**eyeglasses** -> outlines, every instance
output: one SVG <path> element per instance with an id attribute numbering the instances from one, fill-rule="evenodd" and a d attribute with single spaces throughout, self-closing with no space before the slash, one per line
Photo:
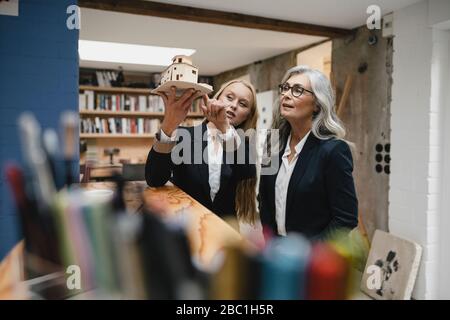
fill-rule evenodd
<path id="1" fill-rule="evenodd" d="M 303 95 L 304 91 L 308 92 L 312 95 L 314 95 L 315 94 L 311 91 L 304 88 L 297 84 L 291 86 L 290 87 L 288 83 L 283 83 L 285 84 L 281 84 L 278 86 L 280 95 L 281 94 L 286 94 L 290 89 L 291 91 L 292 96 L 297 97 L 299 97 Z"/>

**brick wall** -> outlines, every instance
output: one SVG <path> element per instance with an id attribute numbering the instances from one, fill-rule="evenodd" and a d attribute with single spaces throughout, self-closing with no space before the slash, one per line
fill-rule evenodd
<path id="1" fill-rule="evenodd" d="M 445 198 L 442 191 L 443 181 L 443 152 L 444 148 L 442 119 L 444 110 L 444 95 L 448 90 L 448 81 L 444 80 L 444 73 L 448 74 L 448 69 L 443 68 L 443 54 L 448 58 L 448 40 L 444 40 L 442 32 L 433 28 L 429 14 L 430 2 L 423 1 L 394 12 L 394 42 L 392 102 L 391 107 L 392 174 L 390 179 L 389 206 L 389 228 L 391 233 L 415 241 L 424 248 L 419 274 L 413 294 L 416 299 L 432 299 L 439 298 L 439 287 L 442 283 L 439 274 L 439 263 L 444 247 L 440 245 L 440 229 L 444 230 L 441 224 L 443 215 L 442 202 Z"/>
<path id="2" fill-rule="evenodd" d="M 68 5 L 76 4 L 76 0 L 19 0 L 19 17 L 0 15 L 0 164 L 1 168 L 0 183 L 0 260 L 21 237 L 17 223 L 15 211 L 9 189 L 4 177 L 3 166 L 9 160 L 21 161 L 21 157 L 18 133 L 16 123 L 18 115 L 25 110 L 32 111 L 38 119 L 43 127 L 57 127 L 62 110 L 78 110 L 78 30 L 69 30 L 66 26 L 66 21 L 69 16 L 66 12 Z"/>
<path id="3" fill-rule="evenodd" d="M 450 162 L 450 129 L 447 124 L 450 120 L 450 102 L 449 98 L 450 78 L 450 31 L 446 31 L 434 29 L 433 34 L 432 83 L 430 133 L 430 141 L 435 145 L 433 157 L 432 169 L 436 174 L 437 172 L 435 190 L 440 199 L 437 205 L 438 211 L 433 212 L 437 225 L 437 233 L 436 235 L 438 243 L 433 248 L 433 253 L 438 256 L 434 259 L 438 269 L 436 287 L 436 294 L 439 299 L 450 299 L 450 276 L 448 272 L 450 265 L 450 253 L 448 249 L 450 238 L 448 231 L 448 226 L 450 226 L 450 219 L 449 215 L 450 203 L 450 169 L 447 167 Z M 434 257 L 430 256 L 432 262 Z M 450 20 L 450 10 L 449 13 L 449 22 Z"/>

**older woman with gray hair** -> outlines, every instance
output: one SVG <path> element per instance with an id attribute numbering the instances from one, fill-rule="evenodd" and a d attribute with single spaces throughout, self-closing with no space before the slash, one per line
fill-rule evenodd
<path id="1" fill-rule="evenodd" d="M 349 230 L 358 225 L 358 205 L 352 173 L 353 169 L 352 155 L 348 143 L 344 140 L 345 130 L 335 111 L 335 101 L 330 82 L 324 74 L 317 70 L 310 69 L 306 66 L 296 66 L 287 71 L 279 87 L 279 96 L 272 129 L 279 129 L 279 141 L 277 150 L 271 152 L 278 156 L 280 166 L 275 174 L 262 175 L 260 179 L 259 200 L 261 223 L 274 234 L 284 236 L 291 232 L 299 232 L 312 240 L 324 240 L 338 230 Z"/>

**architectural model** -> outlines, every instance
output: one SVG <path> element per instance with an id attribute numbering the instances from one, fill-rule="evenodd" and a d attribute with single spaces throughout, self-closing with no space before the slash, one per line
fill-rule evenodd
<path id="1" fill-rule="evenodd" d="M 204 83 L 198 83 L 198 68 L 193 65 L 190 57 L 182 55 L 176 55 L 172 60 L 172 64 L 167 67 L 162 73 L 161 76 L 160 86 L 153 90 L 152 93 L 165 92 L 169 91 L 172 86 L 176 86 L 177 91 L 182 90 L 183 91 L 192 88 L 200 91 L 205 94 L 212 92 L 212 86 Z"/>

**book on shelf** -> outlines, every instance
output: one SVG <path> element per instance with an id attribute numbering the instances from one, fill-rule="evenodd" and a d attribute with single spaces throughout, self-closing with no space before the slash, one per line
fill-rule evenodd
<path id="1" fill-rule="evenodd" d="M 79 94 L 79 101 L 78 106 L 79 104 L 79 108 L 80 112 L 82 110 L 86 110 L 87 108 L 87 102 L 86 95 L 84 94 Z"/>
<path id="2" fill-rule="evenodd" d="M 94 91 L 90 90 L 85 90 L 84 93 L 79 93 L 79 109 L 80 111 L 85 110 L 94 110 L 95 105 L 94 102 L 95 96 Z"/>
<path id="3" fill-rule="evenodd" d="M 143 112 L 147 110 L 147 100 L 145 96 L 141 95 L 137 97 L 139 98 L 138 102 L 139 110 L 137 111 Z M 149 98 L 148 100 L 150 100 L 150 95 Z M 151 105 L 150 102 L 149 105 Z"/>
<path id="4" fill-rule="evenodd" d="M 115 71 L 96 71 L 96 76 L 98 85 L 102 87 L 112 87 L 112 83 L 116 81 L 118 76 L 117 72 Z"/>
<path id="5" fill-rule="evenodd" d="M 160 119 L 134 118 L 114 118 L 116 117 L 105 118 L 95 117 L 94 119 L 90 118 L 80 119 L 80 133 L 96 134 L 155 134 L 159 129 L 160 123 Z"/>

